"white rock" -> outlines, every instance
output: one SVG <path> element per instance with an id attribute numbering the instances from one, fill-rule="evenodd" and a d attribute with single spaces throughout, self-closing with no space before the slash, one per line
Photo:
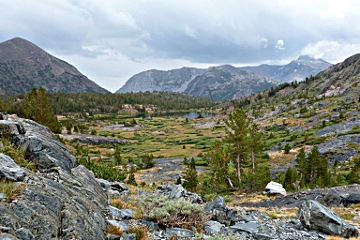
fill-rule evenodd
<path id="1" fill-rule="evenodd" d="M 272 182 L 269 182 L 265 188 L 265 193 L 275 194 L 279 194 L 286 195 L 286 191 L 283 187 L 282 184 L 276 182 L 270 181 Z"/>

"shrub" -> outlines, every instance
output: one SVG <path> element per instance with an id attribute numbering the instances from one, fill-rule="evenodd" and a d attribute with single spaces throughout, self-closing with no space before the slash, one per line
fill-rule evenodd
<path id="1" fill-rule="evenodd" d="M 1 180 L 0 183 L 0 192 L 4 194 L 7 198 L 11 200 L 16 198 L 24 188 L 24 185 L 20 185 L 10 181 L 6 180 Z"/>
<path id="2" fill-rule="evenodd" d="M 13 144 L 11 142 L 7 137 L 4 137 L 0 139 L 0 140 L 3 144 L 3 148 L 0 149 L 0 152 L 11 157 L 15 162 L 17 164 L 20 166 L 24 167 L 34 172 L 36 169 L 37 164 L 26 159 L 25 158 L 25 152 L 21 150 L 15 148 Z"/>
<path id="3" fill-rule="evenodd" d="M 148 239 L 147 233 L 148 229 L 146 226 L 130 226 L 129 229 L 128 233 L 134 233 L 136 235 L 136 239 L 139 240 L 143 240 Z"/>
<path id="4" fill-rule="evenodd" d="M 155 221 L 160 225 L 168 227 L 176 227 L 189 228 L 194 225 L 197 228 L 201 228 L 205 221 L 207 221 L 202 208 L 199 205 L 190 203 L 190 202 L 182 200 L 169 200 L 168 197 L 155 195 L 149 195 L 141 199 L 138 203 L 143 212 L 143 217 L 148 218 Z"/>

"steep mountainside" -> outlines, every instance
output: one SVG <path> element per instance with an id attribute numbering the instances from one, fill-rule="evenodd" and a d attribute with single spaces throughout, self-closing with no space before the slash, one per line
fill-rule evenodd
<path id="1" fill-rule="evenodd" d="M 317 146 L 321 154 L 327 158 L 330 168 L 337 162 L 347 167 L 354 156 L 359 156 L 360 151 L 360 53 L 350 57 L 343 62 L 332 66 L 313 77 L 308 78 L 299 84 L 292 84 L 284 83 L 272 90 L 252 98 L 250 107 L 257 110 L 251 111 L 257 123 L 265 129 L 268 135 L 266 139 L 270 157 L 274 160 L 287 144 L 291 149 L 290 154 L 281 157 L 281 162 L 273 166 L 273 173 L 286 171 L 287 167 L 294 167 L 296 163 L 294 159 L 300 148 L 304 147 L 308 153 L 312 147 Z M 246 105 L 246 100 L 241 105 Z"/>
<path id="2" fill-rule="evenodd" d="M 265 89 L 276 86 L 276 83 L 264 77 L 261 77 L 256 74 L 246 70 L 242 70 L 229 65 L 223 65 L 225 66 L 212 67 L 207 69 L 205 73 L 197 77 L 192 81 L 189 84 L 185 91 L 185 93 L 207 97 L 211 98 L 224 100 L 238 98 L 244 96 L 248 96 L 252 94 L 252 93 L 264 91 Z"/>
<path id="3" fill-rule="evenodd" d="M 184 68 L 166 71 L 156 70 L 150 70 L 139 73 L 129 79 L 122 88 L 121 88 L 115 93 L 137 92 L 156 91 L 179 92 L 184 92 L 184 91 L 191 80 L 205 72 L 205 69 L 201 69 L 182 67 Z"/>
<path id="4" fill-rule="evenodd" d="M 0 43 L 0 95 L 5 95 L 5 96 L 29 92 L 33 88 L 42 86 L 47 92 L 85 92 L 108 93 L 108 90 L 102 88 L 82 74 L 74 67 L 67 63 L 51 55 L 32 43 L 24 39 L 19 38 L 16 38 Z"/>
<path id="5" fill-rule="evenodd" d="M 270 65 L 266 65 L 266 64 L 258 66 L 252 67 L 242 67 L 241 69 L 249 70 L 261 76 L 267 77 L 275 80 L 279 82 L 284 82 L 301 81 L 310 76 L 311 75 L 315 76 L 316 74 L 332 65 L 329 63 L 321 59 L 315 59 L 308 56 L 300 56 L 297 60 L 291 61 L 289 64 L 276 66 Z"/>

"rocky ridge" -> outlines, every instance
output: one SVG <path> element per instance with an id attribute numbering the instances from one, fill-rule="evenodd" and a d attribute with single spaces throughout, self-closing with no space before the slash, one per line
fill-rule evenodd
<path id="1" fill-rule="evenodd" d="M 275 87 L 278 83 L 285 82 L 300 81 L 311 75 L 314 75 L 332 65 L 321 59 L 314 59 L 308 56 L 301 56 L 287 65 L 280 66 L 262 65 L 254 67 L 241 67 L 237 68 L 230 65 L 226 65 L 211 67 L 205 69 L 187 68 L 175 69 L 167 71 L 155 70 L 150 70 L 139 73 L 130 78 L 116 93 L 155 91 L 184 92 L 190 94 L 218 99 L 232 99 L 250 95 L 254 93 L 263 91 L 268 88 Z"/>
<path id="2" fill-rule="evenodd" d="M 10 197 L 4 193 L 0 193 L 0 239 L 136 239 L 136 234 L 129 231 L 132 227 L 145 226 L 147 230 L 147 237 L 154 239 L 169 239 L 173 237 L 180 239 L 198 239 L 195 229 L 184 229 L 180 227 L 164 227 L 149 219 L 135 218 L 134 209 L 119 209 L 108 205 L 111 199 L 119 198 L 126 202 L 132 194 L 123 182 L 109 182 L 103 179 L 96 179 L 91 171 L 81 165 L 76 166 L 74 157 L 71 153 L 56 137 L 49 129 L 30 120 L 22 119 L 12 115 L 1 114 L 0 127 L 2 137 L 9 137 L 16 148 L 23 150 L 26 159 L 36 163 L 36 170 L 32 171 L 20 166 L 8 155 L 0 154 L 0 173 L 1 183 L 8 182 L 21 189 L 19 193 Z M 316 202 L 305 201 L 305 205 L 299 207 L 299 219 L 276 219 L 255 210 L 239 209 L 232 209 L 227 207 L 223 198 L 220 197 L 206 204 L 205 199 L 198 195 L 187 191 L 181 186 L 170 183 L 159 187 L 150 193 L 146 191 L 139 191 L 134 194 L 141 199 L 150 194 L 157 196 L 164 196 L 171 200 L 182 200 L 204 207 L 204 213 L 209 219 L 202 227 L 202 237 L 211 236 L 240 239 L 323 239 L 328 235 L 339 235 L 345 237 L 358 236 L 357 228 L 346 223 L 328 209 Z M 122 236 L 107 232 L 109 226 L 118 227 L 122 232 Z M 348 196 L 348 204 L 357 203 L 351 201 L 357 198 Z M 325 228 L 330 221 L 333 227 Z M 327 219 L 319 218 L 325 214 Z"/>
<path id="3" fill-rule="evenodd" d="M 5 96 L 27 93 L 31 91 L 34 87 L 38 88 L 41 86 L 48 92 L 82 92 L 105 93 L 110 93 L 108 91 L 89 79 L 68 63 L 57 58 L 51 55 L 32 43 L 22 38 L 14 38 L 7 41 L 0 43 L 0 95 Z"/>

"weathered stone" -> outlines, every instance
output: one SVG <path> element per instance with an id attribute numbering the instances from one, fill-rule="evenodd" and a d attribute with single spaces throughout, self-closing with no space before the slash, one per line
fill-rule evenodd
<path id="1" fill-rule="evenodd" d="M 129 225 L 128 223 L 124 221 L 112 220 L 107 220 L 106 222 L 110 225 L 114 226 L 122 230 L 122 232 L 128 232 L 129 230 Z"/>
<path id="2" fill-rule="evenodd" d="M 253 233 L 257 233 L 259 229 L 260 225 L 258 223 L 254 222 L 246 222 L 248 223 L 240 224 L 235 224 L 229 228 L 238 231 L 244 231 L 253 234 Z"/>
<path id="3" fill-rule="evenodd" d="M 169 199 L 178 200 L 180 199 L 188 201 L 192 203 L 203 203 L 207 200 L 205 198 L 197 194 L 186 191 L 181 185 L 175 185 L 175 184 L 171 182 L 164 185 L 159 186 L 157 190 L 160 194 L 169 196 Z"/>
<path id="4" fill-rule="evenodd" d="M 206 234 L 214 236 L 214 235 L 218 235 L 222 234 L 225 227 L 225 225 L 220 223 L 216 221 L 209 221 L 207 222 L 206 222 L 204 227 L 203 228 Z"/>
<path id="5" fill-rule="evenodd" d="M 35 239 L 33 235 L 29 229 L 23 228 L 21 228 L 16 231 L 16 235 L 19 239 L 24 240 L 31 240 Z"/>
<path id="6" fill-rule="evenodd" d="M 108 206 L 107 205 L 106 210 L 110 213 L 111 219 L 120 220 L 125 220 L 132 219 L 134 214 L 132 209 L 121 209 L 121 210 L 115 207 L 111 206 Z"/>
<path id="7" fill-rule="evenodd" d="M 356 118 L 351 118 L 347 120 L 338 124 L 333 125 L 331 126 L 325 127 L 317 132 L 316 135 L 319 136 L 328 136 L 334 133 L 336 134 L 343 133 L 347 132 L 360 125 L 360 119 Z"/>
<path id="8" fill-rule="evenodd" d="M 166 228 L 165 233 L 165 235 L 169 238 L 173 237 L 180 238 L 190 238 L 195 236 L 194 232 L 190 230 L 181 228 Z"/>
<path id="9" fill-rule="evenodd" d="M 152 221 L 146 220 L 147 219 L 143 219 L 142 218 L 141 223 L 145 225 L 149 228 L 150 231 L 157 231 L 159 228 L 158 224 Z"/>
<path id="10" fill-rule="evenodd" d="M 122 236 L 124 240 L 136 240 L 137 238 L 136 234 L 132 233 L 133 234 L 123 234 L 123 236 Z"/>
<path id="11" fill-rule="evenodd" d="M 320 231 L 326 234 L 332 235 L 336 235 L 348 238 L 351 237 L 355 237 L 359 236 L 359 232 L 355 227 L 350 225 L 347 223 L 332 211 L 319 203 L 318 201 L 309 200 L 302 203 L 299 208 L 298 216 L 302 224 L 307 228 L 313 230 Z"/>
<path id="12" fill-rule="evenodd" d="M 351 194 L 344 199 L 344 205 L 345 207 L 349 207 L 352 204 L 356 204 L 360 203 L 360 194 L 358 193 L 354 193 L 352 194 Z"/>
<path id="13" fill-rule="evenodd" d="M 24 179 L 26 171 L 15 163 L 13 159 L 10 157 L 1 153 L 0 154 L 0 179 L 3 177 L 13 181 L 21 181 Z"/>
<path id="14" fill-rule="evenodd" d="M 0 240 L 19 240 L 18 238 L 10 234 L 6 233 L 0 233 Z"/>

